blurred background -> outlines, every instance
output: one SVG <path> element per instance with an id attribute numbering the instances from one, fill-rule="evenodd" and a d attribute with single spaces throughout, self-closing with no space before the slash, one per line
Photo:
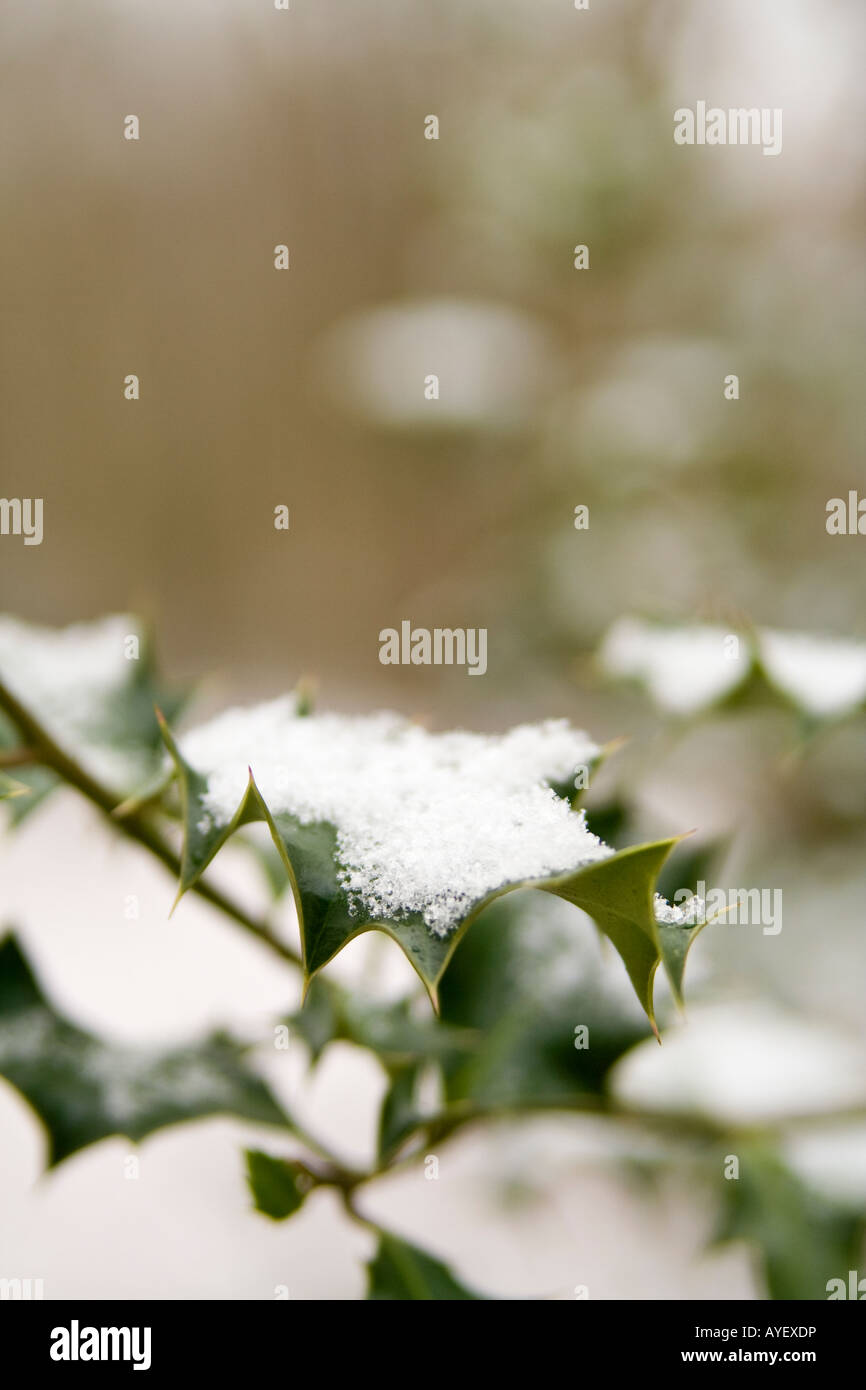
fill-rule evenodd
<path id="1" fill-rule="evenodd" d="M 562 714 L 600 738 L 631 737 L 592 794 L 600 810 L 627 799 L 631 835 L 687 831 L 725 845 L 727 882 L 783 889 L 784 931 L 773 937 L 743 926 L 709 931 L 695 952 L 697 1003 L 670 1045 L 634 1063 L 641 1095 L 693 1094 L 718 1107 L 866 1105 L 863 924 L 866 730 L 862 713 L 802 747 L 795 714 L 769 702 L 676 727 L 639 694 L 606 686 L 590 658 L 608 624 L 633 610 L 738 629 L 756 624 L 866 640 L 863 538 L 826 534 L 826 500 L 866 486 L 862 455 L 864 19 L 857 1 L 619 0 L 576 12 L 569 0 L 293 1 L 287 14 L 263 0 L 80 0 L 75 6 L 8 0 L 2 18 L 3 495 L 44 498 L 44 544 L 0 543 L 2 609 L 50 625 L 134 608 L 154 621 L 163 668 L 182 681 L 207 677 L 199 709 L 279 693 L 304 674 L 319 678 L 323 707 L 402 710 L 438 726 L 497 727 Z M 118 1181 L 122 1140 L 98 1146 L 31 1191 L 41 1141 L 23 1102 L 4 1089 L 4 1265 L 45 1278 L 53 1295 L 268 1297 L 275 1281 L 302 1297 L 357 1297 L 362 1240 L 322 1198 L 289 1227 L 272 1230 L 247 1214 L 237 1175 L 236 1126 L 221 1122 L 158 1135 L 146 1145 L 151 1184 Z M 479 1286 L 544 1295 L 588 1283 L 594 1297 L 737 1297 L 761 1292 L 743 1248 L 705 1253 L 708 1218 L 700 1190 L 644 1200 L 609 1168 L 607 1142 L 587 1123 L 557 1117 L 460 1140 L 450 1182 L 394 1181 L 382 1200 L 388 1220 L 456 1261 Z M 19 925 L 56 996 L 85 1024 L 124 1038 L 174 1038 L 204 1023 L 264 1017 L 295 999 L 298 984 L 192 902 L 167 926 L 168 880 L 110 838 L 70 796 L 46 804 L 3 849 L 4 916 Z M 369 1141 L 381 1079 L 346 1045 L 308 1082 L 301 1067 L 278 1083 L 357 1155 Z M 674 145 L 673 110 L 696 104 L 783 108 L 783 153 Z M 412 624 L 489 629 L 488 673 L 379 665 L 378 631 Z M 866 1201 L 866 1133 L 862 1122 L 791 1140 L 791 1162 L 827 1192 Z M 344 976 L 408 984 L 396 951 L 364 940 L 345 953 Z M 134 932 L 115 930 L 127 891 L 148 905 Z M 141 400 L 124 400 L 126 374 L 140 376 Z M 289 245 L 290 271 L 274 270 L 274 246 Z M 122 138 L 127 114 L 140 117 L 140 141 Z M 728 373 L 740 376 L 740 400 L 723 398 Z M 278 504 L 290 507 L 290 531 L 273 529 Z M 574 270 L 575 245 L 589 246 L 590 269 Z M 424 399 L 427 374 L 440 376 L 440 400 Z M 589 530 L 574 530 L 576 505 L 589 506 Z M 427 115 L 439 117 L 440 139 L 423 138 Z M 229 872 L 254 891 L 239 859 Z"/>

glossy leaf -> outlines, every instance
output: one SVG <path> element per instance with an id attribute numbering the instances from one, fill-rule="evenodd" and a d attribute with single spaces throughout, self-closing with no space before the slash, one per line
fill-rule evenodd
<path id="1" fill-rule="evenodd" d="M 207 780 L 187 763 L 163 720 L 163 735 L 176 767 L 183 805 L 184 842 L 179 897 L 196 882 L 237 827 L 264 819 L 282 859 L 293 889 L 300 930 L 306 984 L 350 941 L 367 930 L 379 930 L 390 936 L 404 951 L 438 1008 L 438 987 L 449 962 L 468 927 L 493 902 L 509 891 L 532 886 L 555 894 L 586 910 L 619 952 L 649 1020 L 655 1027 L 652 988 L 656 968 L 661 959 L 670 968 L 672 988 L 679 993 L 681 974 L 678 952 L 669 947 L 663 952 L 653 912 L 653 896 L 657 875 L 677 838 L 627 849 L 569 874 L 545 879 L 515 881 L 477 900 L 457 926 L 444 938 L 431 932 L 418 912 L 395 920 L 367 920 L 352 912 L 339 876 L 336 828 L 325 822 L 303 823 L 288 813 L 271 814 L 251 774 L 245 794 L 229 824 L 216 826 L 207 808 Z M 685 938 L 676 938 L 678 949 Z"/>

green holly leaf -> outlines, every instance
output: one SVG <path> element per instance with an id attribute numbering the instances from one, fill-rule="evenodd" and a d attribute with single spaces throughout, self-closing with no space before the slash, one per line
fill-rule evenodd
<path id="1" fill-rule="evenodd" d="M 587 911 L 618 951 L 653 1028 L 653 979 L 660 960 L 668 968 L 674 990 L 679 993 L 684 956 L 685 930 L 675 939 L 659 935 L 652 904 L 656 879 L 667 855 L 678 842 L 678 837 L 627 849 L 583 866 L 572 873 L 537 879 L 517 879 L 469 902 L 468 909 L 449 933 L 432 932 L 420 911 L 407 911 L 392 919 L 386 913 L 372 921 L 354 910 L 341 878 L 337 827 L 325 821 L 303 822 L 288 812 L 273 813 L 262 796 L 250 770 L 248 784 L 233 815 L 224 823 L 216 823 L 209 808 L 209 779 L 191 766 L 163 720 L 163 737 L 173 760 L 181 793 L 184 838 L 179 896 L 193 886 L 231 835 L 241 826 L 264 820 L 282 860 L 293 891 L 299 924 L 306 986 L 354 938 L 370 929 L 386 933 L 400 946 L 424 984 L 436 1008 L 441 978 L 466 931 L 495 900 L 518 889 L 533 887 L 552 893 Z"/>
<path id="2" fill-rule="evenodd" d="M 459 1283 L 445 1264 L 421 1249 L 387 1232 L 380 1230 L 377 1250 L 373 1259 L 367 1264 L 368 1278 L 367 1300 L 423 1301 L 451 1301 L 484 1300 L 486 1296 L 469 1290 Z"/>
<path id="3" fill-rule="evenodd" d="M 341 1014 L 342 991 L 330 980 L 319 975 L 310 985 L 302 1006 L 285 1021 L 287 1025 L 305 1044 L 309 1053 L 311 1064 L 317 1063 L 325 1049 L 329 1044 L 344 1036 Z"/>
<path id="4" fill-rule="evenodd" d="M 381 1106 L 378 1134 L 378 1152 L 380 1165 L 390 1162 L 403 1143 L 416 1128 L 421 1118 L 417 1101 L 417 1093 L 422 1067 L 420 1062 L 412 1062 L 394 1070 Z"/>
<path id="5" fill-rule="evenodd" d="M 212 1115 L 227 1114 L 258 1123 L 290 1128 L 290 1122 L 265 1086 L 246 1065 L 243 1048 L 224 1034 L 215 1034 L 204 1041 L 173 1049 L 157 1049 L 111 1044 L 67 1021 L 44 996 L 14 936 L 9 935 L 0 944 L 0 1074 L 23 1095 L 47 1130 L 49 1167 L 79 1150 L 111 1135 L 123 1135 L 135 1142 L 168 1125 Z"/>
<path id="6" fill-rule="evenodd" d="M 302 1205 L 313 1184 L 310 1174 L 298 1163 L 271 1155 L 261 1150 L 245 1150 L 247 1179 L 256 1210 L 276 1221 L 281 1221 L 293 1215 Z"/>
<path id="7" fill-rule="evenodd" d="M 655 1029 L 653 984 L 657 965 L 664 958 L 653 903 L 656 880 L 667 856 L 682 837 L 674 838 L 625 849 L 608 858 L 589 865 L 573 874 L 542 882 L 535 885 L 583 909 L 611 941 L 621 957 L 638 998 Z"/>
<path id="8" fill-rule="evenodd" d="M 588 923 L 575 920 L 560 904 L 529 892 L 506 898 L 494 905 L 462 942 L 442 984 L 442 1021 L 474 1033 L 476 1040 L 470 1052 L 444 1060 L 445 1094 L 450 1105 L 471 1102 L 474 1109 L 567 1108 L 605 1094 L 609 1071 L 627 1049 L 646 1038 L 646 1023 L 636 1001 L 605 967 L 595 934 Z"/>
<path id="9" fill-rule="evenodd" d="M 477 1040 L 474 1031 L 449 1026 L 428 1016 L 419 1017 L 414 1009 L 415 1000 L 408 996 L 387 1005 L 369 1001 L 355 991 L 348 990 L 320 973 L 312 982 L 302 1006 L 286 1020 L 287 1026 L 306 1043 L 312 1062 L 317 1061 L 328 1044 L 335 1041 L 345 1041 L 374 1052 L 389 1073 L 413 1061 L 459 1055 L 471 1049 Z"/>

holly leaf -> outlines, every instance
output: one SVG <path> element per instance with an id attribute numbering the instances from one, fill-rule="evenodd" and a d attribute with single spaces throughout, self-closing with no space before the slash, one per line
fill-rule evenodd
<path id="1" fill-rule="evenodd" d="M 14 936 L 8 935 L 0 944 L 0 1075 L 21 1093 L 45 1125 L 48 1138 L 48 1163 L 52 1167 L 80 1149 L 112 1135 L 123 1135 L 135 1142 L 168 1125 L 217 1114 L 227 1114 L 258 1123 L 290 1128 L 290 1122 L 262 1081 L 247 1067 L 242 1046 L 220 1032 L 198 1043 L 171 1049 L 152 1049 L 110 1043 L 74 1025 L 57 1012 L 43 994 Z"/>
<path id="2" fill-rule="evenodd" d="M 620 954 L 641 1003 L 654 1029 L 653 980 L 660 960 L 669 970 L 673 989 L 679 994 L 682 973 L 678 950 L 684 943 L 685 932 L 663 948 L 653 909 L 655 882 L 664 860 L 681 837 L 633 847 L 585 865 L 571 873 L 534 879 L 516 879 L 471 901 L 461 920 L 444 936 L 431 930 L 420 911 L 407 911 L 394 918 L 383 915 L 370 920 L 353 908 L 341 879 L 337 827 L 325 821 L 304 822 L 288 812 L 273 813 L 262 796 L 251 771 L 241 801 L 227 823 L 216 823 L 209 808 L 209 780 L 188 763 L 164 720 L 160 723 L 180 784 L 184 835 L 179 899 L 198 879 L 236 829 L 255 821 L 265 821 L 292 885 L 300 932 L 306 986 L 354 938 L 370 929 L 386 933 L 400 946 L 424 984 L 436 1009 L 439 987 L 446 968 L 465 933 L 485 909 L 505 894 L 531 886 L 554 894 L 587 911 Z"/>
<path id="3" fill-rule="evenodd" d="M 367 1300 L 426 1301 L 452 1301 L 485 1300 L 486 1296 L 469 1290 L 457 1280 L 446 1265 L 426 1252 L 394 1235 L 380 1230 L 377 1250 L 373 1259 L 367 1263 L 368 1281 Z"/>
<path id="4" fill-rule="evenodd" d="M 798 711 L 807 737 L 827 724 L 866 710 L 866 643 L 820 635 L 764 629 L 729 631 L 719 625 L 666 623 L 628 616 L 618 619 L 606 633 L 599 648 L 599 662 L 607 676 L 636 684 L 665 712 L 679 718 L 697 717 L 713 709 L 774 704 Z"/>
<path id="5" fill-rule="evenodd" d="M 459 946 L 442 986 L 442 1019 L 454 1027 L 472 1030 L 477 1040 L 469 1053 L 447 1059 L 443 1065 L 447 1102 L 458 1105 L 469 1100 L 476 1109 L 566 1108 L 605 1093 L 609 1071 L 625 1051 L 646 1037 L 646 1024 L 635 1000 L 604 967 L 595 934 L 588 923 L 575 920 L 558 904 L 531 892 L 500 900 L 480 921 Z"/>
<path id="6" fill-rule="evenodd" d="M 380 1164 L 388 1163 L 419 1123 L 420 1115 L 416 1099 L 422 1064 L 416 1061 L 397 1068 L 392 1072 L 390 1084 L 383 1099 L 379 1120 L 378 1139 L 378 1152 Z"/>
<path id="7" fill-rule="evenodd" d="M 473 1030 L 449 1026 L 428 1016 L 419 1018 L 413 1008 L 415 1002 L 410 996 L 388 1004 L 370 1002 L 356 992 L 348 990 L 320 973 L 312 982 L 302 1006 L 286 1020 L 287 1026 L 304 1041 L 315 1064 L 327 1045 L 335 1041 L 346 1041 L 373 1052 L 389 1073 L 415 1060 L 433 1059 L 465 1053 L 475 1045 L 476 1036 Z"/>
<path id="8" fill-rule="evenodd" d="M 313 1185 L 311 1177 L 301 1165 L 293 1161 L 271 1155 L 261 1150 L 244 1150 L 248 1181 L 255 1209 L 275 1221 L 285 1220 L 299 1210 Z"/>

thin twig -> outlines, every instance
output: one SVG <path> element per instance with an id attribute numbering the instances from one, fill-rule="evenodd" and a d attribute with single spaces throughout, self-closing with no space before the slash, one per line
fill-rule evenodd
<path id="1" fill-rule="evenodd" d="M 0 768 L 18 767 L 38 764 L 40 760 L 35 749 L 28 747 L 9 748 L 0 749 Z"/>

